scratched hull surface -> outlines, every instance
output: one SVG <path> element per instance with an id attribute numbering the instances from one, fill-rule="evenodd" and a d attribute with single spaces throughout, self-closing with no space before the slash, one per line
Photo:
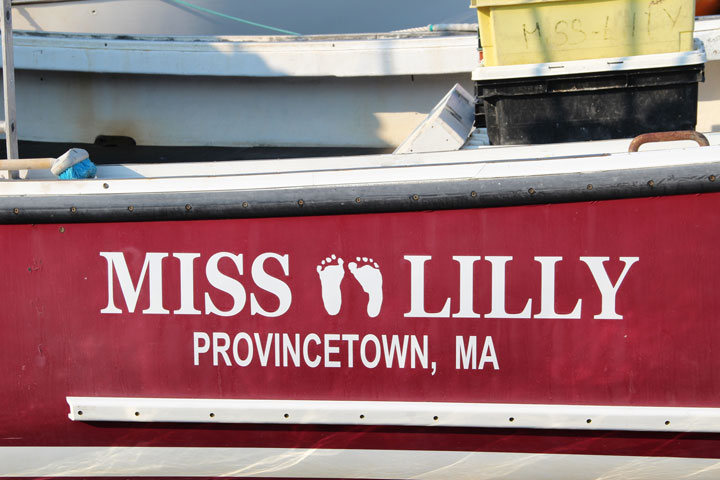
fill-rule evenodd
<path id="1" fill-rule="evenodd" d="M 519 405 L 668 408 L 667 412 L 690 407 L 715 415 L 720 392 L 718 348 L 720 337 L 713 314 L 720 308 L 715 271 L 720 237 L 719 194 L 697 195 L 449 211 L 201 221 L 1 226 L 0 238 L 6 247 L 0 288 L 6 301 L 0 358 L 6 373 L 0 377 L 0 474 L 8 476 L 254 476 L 324 478 L 447 478 L 580 478 L 594 478 L 614 473 L 626 478 L 671 478 L 692 473 L 712 479 L 720 453 L 720 436 L 711 430 L 677 431 L 669 419 L 655 425 L 636 426 L 629 414 L 623 428 L 602 429 L 602 417 L 576 423 L 527 423 L 511 410 Z M 329 425 L 299 419 L 279 408 L 276 420 L 232 422 L 214 414 L 182 421 L 148 421 L 145 411 L 124 411 L 97 421 L 69 411 L 68 398 L 214 399 L 362 402 L 369 407 L 383 401 L 422 405 L 453 402 L 477 406 L 504 404 L 509 409 L 486 425 L 447 424 L 444 414 L 402 425 L 381 425 L 368 413 Z"/>

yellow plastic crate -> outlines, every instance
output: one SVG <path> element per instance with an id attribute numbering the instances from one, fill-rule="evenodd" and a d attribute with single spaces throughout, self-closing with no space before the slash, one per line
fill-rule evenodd
<path id="1" fill-rule="evenodd" d="M 471 6 L 477 9 L 485 65 L 491 66 L 538 63 L 675 52 L 693 50 L 694 11 L 694 0 L 577 0 L 573 1 L 553 0 L 471 0 Z"/>

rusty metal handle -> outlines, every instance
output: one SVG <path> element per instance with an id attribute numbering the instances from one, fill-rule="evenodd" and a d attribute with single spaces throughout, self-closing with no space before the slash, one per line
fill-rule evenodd
<path id="1" fill-rule="evenodd" d="M 671 141 L 691 140 L 697 142 L 701 146 L 709 146 L 709 141 L 703 134 L 696 131 L 679 131 L 657 132 L 642 134 L 634 138 L 629 145 L 628 152 L 637 152 L 640 146 L 646 143 L 664 142 Z"/>

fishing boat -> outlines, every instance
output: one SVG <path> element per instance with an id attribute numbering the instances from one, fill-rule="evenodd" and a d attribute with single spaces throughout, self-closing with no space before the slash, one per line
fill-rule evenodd
<path id="1" fill-rule="evenodd" d="M 457 83 L 470 92 L 474 88 L 468 73 L 478 61 L 477 24 L 437 24 L 409 31 L 376 33 L 332 33 L 297 36 L 266 30 L 272 36 L 202 35 L 146 35 L 127 30 L 120 34 L 68 33 L 22 30 L 15 32 L 15 61 L 17 81 L 18 129 L 26 156 L 47 156 L 59 145 L 84 147 L 103 163 L 129 157 L 146 161 L 189 158 L 199 154 L 203 160 L 358 153 L 388 153 L 397 147 L 422 121 L 442 96 Z M 714 114 L 720 94 L 710 82 L 700 84 L 697 129 L 711 132 L 716 126 Z M 718 69 L 717 33 L 720 22 L 714 17 L 701 17 L 696 24 L 696 35 L 705 42 L 708 60 L 707 71 Z M 79 2 L 38 3 L 37 8 L 69 8 Z M 13 21 L 16 28 L 28 28 L 16 10 Z M 106 1 L 108 8 L 123 1 Z M 15 3 L 15 10 L 26 4 Z"/>
<path id="2" fill-rule="evenodd" d="M 718 454 L 717 357 L 715 246 L 720 226 L 712 212 L 719 206 L 717 146 L 612 154 L 595 153 L 627 147 L 626 141 L 612 141 L 581 154 L 570 144 L 544 155 L 538 147 L 506 147 L 423 154 L 201 164 L 99 166 L 97 179 L 65 182 L 38 179 L 5 182 L 0 202 L 5 297 L 0 474 L 13 477 L 220 476 L 291 478 L 606 478 L 715 478 Z"/>
<path id="3" fill-rule="evenodd" d="M 471 88 L 466 67 L 477 58 L 476 22 L 465 2 L 373 2 L 351 5 L 324 0 L 246 4 L 228 1 L 132 0 L 17 0 L 12 2 L 18 103 L 25 105 L 18 118 L 21 141 L 30 142 L 30 155 L 46 154 L 36 142 L 81 145 L 100 159 L 127 155 L 152 161 L 177 157 L 178 147 L 215 147 L 208 159 L 254 157 L 262 148 L 298 152 L 298 148 L 335 149 L 364 153 L 391 151 L 419 124 L 432 107 L 456 82 Z M 108 146 L 141 147 L 119 153 Z M 192 117 L 195 127 L 188 129 L 186 119 Z"/>
<path id="4" fill-rule="evenodd" d="M 97 35 L 16 32 L 14 37 L 17 86 L 18 126 L 21 141 L 80 145 L 93 153 L 93 147 L 109 143 L 147 147 L 253 147 L 368 148 L 375 152 L 392 151 L 415 129 L 441 97 L 457 82 L 472 90 L 468 72 L 477 62 L 477 33 L 442 31 L 298 37 L 177 37 Z M 149 160 L 159 161 L 160 154 Z"/>
<path id="5" fill-rule="evenodd" d="M 258 39 L 221 37 L 168 38 L 16 32 L 14 41 L 17 84 L 18 131 L 28 156 L 50 155 L 57 144 L 83 146 L 98 159 L 109 158 L 117 162 L 129 156 L 151 162 L 176 157 L 168 147 L 197 148 L 191 152 L 204 160 L 250 158 L 262 148 L 272 148 L 271 155 L 284 156 L 278 149 L 319 148 L 352 148 L 361 153 L 392 152 L 422 121 L 437 102 L 455 83 L 472 92 L 473 86 L 469 73 L 478 63 L 477 34 L 465 32 L 437 32 L 304 38 L 279 37 Z M 696 34 L 704 42 L 707 56 L 706 73 L 711 78 L 720 72 L 718 42 L 720 21 L 711 16 L 696 21 Z M 698 130 L 708 132 L 718 128 L 715 115 L 720 95 L 712 81 L 699 84 Z M 126 151 L 104 145 L 148 147 Z M 216 147 L 231 147 L 235 150 L 216 152 Z"/>
<path id="6" fill-rule="evenodd" d="M 458 88 L 446 96 L 393 154 L 273 160 L 98 165 L 95 178 L 61 181 L 42 169 L 21 172 L 22 179 L 4 180 L 0 192 L 0 239 L 5 247 L 0 285 L 5 304 L 0 362 L 0 476 L 28 478 L 161 477 L 572 479 L 716 479 L 720 456 L 719 332 L 715 325 L 719 221 L 714 213 L 720 205 L 720 133 L 648 133 L 637 137 L 538 145 L 485 145 L 488 134 L 478 127 L 468 139 L 460 127 L 474 118 L 474 103 Z M 688 64 L 713 54 L 713 33 L 706 33 L 698 50 L 680 56 Z M 613 66 L 633 59 L 614 59 Z"/>
<path id="7" fill-rule="evenodd" d="M 441 96 L 459 80 L 471 87 L 463 74 L 476 54 L 476 21 L 464 0 L 445 2 L 422 1 L 366 2 L 351 5 L 325 0 L 244 4 L 225 0 L 14 0 L 13 5 L 14 30 L 19 31 L 15 40 L 19 103 L 26 105 L 19 118 L 23 141 L 82 144 L 100 159 L 129 155 L 107 146 L 141 146 L 128 154 L 152 160 L 178 158 L 178 147 L 215 147 L 211 159 L 253 157 L 264 148 L 276 155 L 298 155 L 298 148 L 343 148 L 344 153 L 391 151 L 415 128 Z M 197 125 L 190 133 L 183 118 L 192 116 Z M 297 121 L 297 117 L 329 119 L 325 123 Z M 45 154 L 42 145 L 31 144 L 31 154 Z M 262 116 L 263 122 L 246 122 Z"/>

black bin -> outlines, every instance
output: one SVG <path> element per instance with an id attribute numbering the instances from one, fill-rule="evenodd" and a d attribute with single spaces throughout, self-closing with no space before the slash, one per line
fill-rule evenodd
<path id="1" fill-rule="evenodd" d="M 538 69 L 539 75 L 522 77 L 509 76 L 505 78 L 477 79 L 477 72 L 489 68 L 504 68 L 506 72 L 512 72 L 513 67 L 482 67 L 474 72 L 476 100 L 476 126 L 487 126 L 491 144 L 530 144 L 627 138 L 650 132 L 694 129 L 697 117 L 698 83 L 704 80 L 704 64 L 700 63 L 652 68 L 622 68 L 637 62 L 623 60 L 621 65 L 606 60 L 607 71 L 594 71 L 586 73 L 553 74 L 552 64 L 539 64 Z"/>

